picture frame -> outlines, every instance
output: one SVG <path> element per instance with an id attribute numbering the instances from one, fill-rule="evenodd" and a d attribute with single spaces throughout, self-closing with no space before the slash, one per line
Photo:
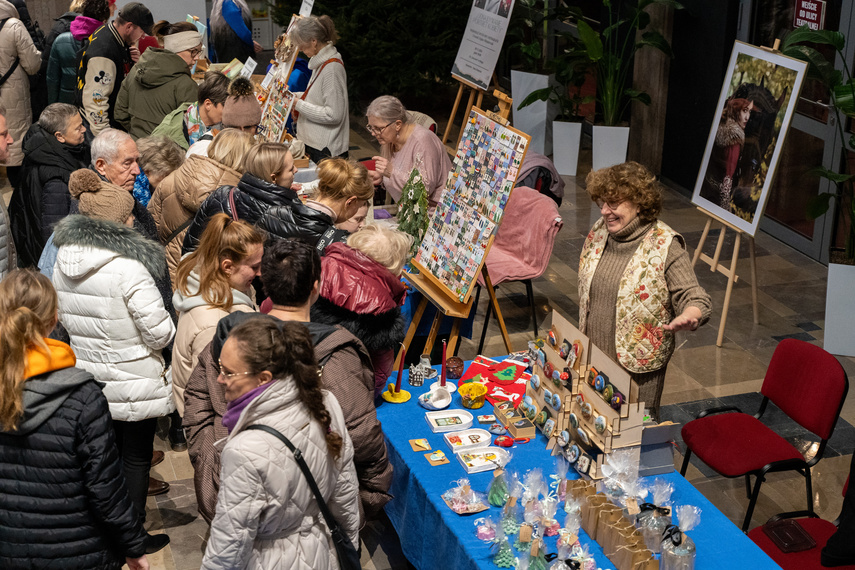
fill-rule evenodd
<path id="1" fill-rule="evenodd" d="M 715 112 L 691 202 L 700 208 L 754 237 L 767 201 L 807 68 L 807 63 L 783 55 L 779 52 L 735 41 Z"/>

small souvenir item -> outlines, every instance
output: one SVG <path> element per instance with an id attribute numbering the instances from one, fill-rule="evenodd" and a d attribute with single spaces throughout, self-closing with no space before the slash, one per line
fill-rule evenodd
<path id="1" fill-rule="evenodd" d="M 583 417 L 586 421 L 591 421 L 593 414 L 593 409 L 591 403 L 586 402 L 581 405 L 580 411 Z"/>
<path id="2" fill-rule="evenodd" d="M 450 404 L 452 400 L 451 394 L 445 388 L 437 388 L 421 395 L 418 399 L 419 404 L 423 407 L 430 410 L 441 410 L 447 408 Z"/>
<path id="3" fill-rule="evenodd" d="M 498 436 L 495 441 L 494 440 L 495 445 L 502 447 L 509 448 L 507 447 L 512 447 L 514 443 L 514 439 L 506 435 Z"/>
<path id="4" fill-rule="evenodd" d="M 555 518 L 558 506 L 558 502 L 553 500 L 554 501 L 544 501 L 542 507 L 543 511 L 542 522 L 544 536 L 556 536 L 560 528 L 560 523 Z"/>
<path id="5" fill-rule="evenodd" d="M 415 439 L 409 440 L 410 445 L 414 451 L 428 451 L 432 449 L 427 439 L 419 438 L 421 439 Z"/>
<path id="6" fill-rule="evenodd" d="M 482 429 L 470 429 L 459 431 L 446 433 L 443 437 L 450 449 L 455 453 L 459 453 L 471 449 L 485 446 L 490 444 L 492 435 L 487 431 Z"/>
<path id="7" fill-rule="evenodd" d="M 575 429 L 579 427 L 579 423 L 578 418 L 575 413 L 570 413 L 568 417 L 569 422 L 571 426 Z"/>
<path id="8" fill-rule="evenodd" d="M 452 431 L 457 431 L 467 429 L 472 426 L 473 418 L 472 414 L 464 410 L 445 410 L 441 411 L 432 411 L 426 412 L 425 417 L 427 422 L 434 433 L 442 433 Z"/>
<path id="9" fill-rule="evenodd" d="M 555 427 L 555 420 L 549 418 L 544 424 L 543 428 L 543 432 L 546 437 L 549 438 L 551 437 Z"/>
<path id="10" fill-rule="evenodd" d="M 504 425 L 498 423 L 494 423 L 489 427 L 489 431 L 493 434 L 502 435 L 506 433 L 506 429 Z"/>
<path id="11" fill-rule="evenodd" d="M 607 384 L 602 391 L 603 398 L 608 402 L 610 402 L 614 394 L 614 388 L 612 384 Z"/>
<path id="12" fill-rule="evenodd" d="M 595 367 L 591 366 L 588 373 L 587 377 L 587 381 L 589 385 L 593 386 L 594 385 L 594 381 L 596 377 L 599 373 Z"/>
<path id="13" fill-rule="evenodd" d="M 410 393 L 401 389 L 401 385 L 404 367 L 404 362 L 406 354 L 406 348 L 402 343 L 401 347 L 400 362 L 396 382 L 395 384 L 390 383 L 387 390 L 383 392 L 382 397 L 385 401 L 392 403 L 403 403 L 410 400 L 411 396 Z"/>
<path id="14" fill-rule="evenodd" d="M 497 420 L 496 419 L 495 415 L 489 414 L 491 415 L 481 415 L 477 416 L 478 422 L 481 424 L 486 424 L 493 423 Z"/>
<path id="15" fill-rule="evenodd" d="M 616 392 L 611 399 L 610 404 L 613 409 L 620 411 L 622 405 L 624 401 L 624 397 L 622 393 Z"/>
<path id="16" fill-rule="evenodd" d="M 489 503 L 493 506 L 499 507 L 503 507 L 506 503 L 509 497 L 509 492 L 504 470 L 502 469 L 496 469 L 487 493 Z"/>
<path id="17" fill-rule="evenodd" d="M 576 463 L 576 467 L 577 471 L 583 474 L 587 474 L 589 470 L 591 463 L 591 457 L 586 454 L 581 454 L 579 458 Z"/>
<path id="18" fill-rule="evenodd" d="M 515 565 L 515 557 L 510 543 L 508 540 L 504 531 L 499 529 L 495 538 L 493 539 L 495 551 L 492 558 L 493 563 L 499 568 L 513 568 Z"/>
<path id="19" fill-rule="evenodd" d="M 568 431 L 564 430 L 558 436 L 557 442 L 560 447 L 566 447 L 570 440 L 570 435 Z"/>
<path id="20" fill-rule="evenodd" d="M 675 509 L 678 520 L 678 526 L 672 525 L 666 528 L 662 540 L 660 566 L 661 570 L 693 570 L 695 566 L 696 548 L 694 542 L 686 533 L 696 527 L 699 522 L 700 508 L 688 505 L 681 505 Z"/>
<path id="21" fill-rule="evenodd" d="M 542 368 L 545 366 L 546 362 L 546 355 L 544 351 L 540 349 L 538 349 L 537 354 L 537 361 L 538 365 Z"/>
<path id="22" fill-rule="evenodd" d="M 486 496 L 482 493 L 476 492 L 472 490 L 468 479 L 464 478 L 455 482 L 458 486 L 447 490 L 442 496 L 443 500 L 452 510 L 458 514 L 464 515 L 483 511 L 489 508 L 486 502 Z"/>
<path id="23" fill-rule="evenodd" d="M 572 351 L 572 347 L 569 342 L 565 339 L 562 343 L 559 350 L 559 354 L 560 358 L 565 359 L 565 361 Z"/>
<path id="24" fill-rule="evenodd" d="M 468 473 L 476 473 L 493 469 L 504 466 L 510 461 L 511 457 L 506 450 L 492 446 L 473 449 L 456 455 L 461 464 Z"/>
<path id="25" fill-rule="evenodd" d="M 581 453 L 580 449 L 577 444 L 572 444 L 565 449 L 565 455 L 568 462 L 572 464 L 577 461 Z"/>
<path id="26" fill-rule="evenodd" d="M 481 540 L 488 541 L 492 541 L 496 536 L 496 525 L 491 518 L 481 518 L 474 521 L 476 528 L 476 537 Z"/>
<path id="27" fill-rule="evenodd" d="M 552 392 L 544 387 L 544 401 L 548 403 L 551 401 L 552 397 Z"/>
<path id="28" fill-rule="evenodd" d="M 431 454 L 430 455 L 430 460 L 436 462 L 436 461 L 440 461 L 445 458 L 445 453 L 440 450 L 438 450 Z"/>
<path id="29" fill-rule="evenodd" d="M 470 382 L 462 385 L 459 389 L 459 393 L 461 396 L 461 402 L 464 407 L 472 409 L 480 408 L 484 405 L 487 392 L 488 391 L 486 386 L 477 382 Z"/>
<path id="30" fill-rule="evenodd" d="M 457 356 L 453 356 L 448 358 L 446 363 L 447 371 L 447 378 L 450 379 L 455 380 L 459 379 L 462 375 L 464 370 L 464 360 Z"/>
<path id="31" fill-rule="evenodd" d="M 539 426 L 543 426 L 549 417 L 548 412 L 544 409 L 539 412 L 535 418 L 535 424 Z"/>
<path id="32" fill-rule="evenodd" d="M 552 396 L 551 405 L 556 411 L 560 411 L 561 409 L 561 404 L 562 404 L 560 395 L 558 393 L 554 393 Z"/>
<path id="33" fill-rule="evenodd" d="M 581 427 L 577 429 L 577 433 L 583 445 L 587 446 L 590 445 L 590 439 L 585 429 Z"/>
<path id="34" fill-rule="evenodd" d="M 569 389 L 571 388 L 569 383 L 570 375 L 566 370 L 564 372 L 560 373 L 559 378 L 559 383 Z"/>
<path id="35" fill-rule="evenodd" d="M 552 371 L 552 380 L 556 387 L 560 387 L 562 385 L 561 382 L 561 377 L 562 373 L 556 369 Z"/>
<path id="36" fill-rule="evenodd" d="M 551 346 L 555 346 L 557 343 L 557 338 L 554 332 L 555 331 L 550 330 L 547 336 L 549 343 Z"/>
<path id="37" fill-rule="evenodd" d="M 605 432 L 607 424 L 607 421 L 605 417 L 600 415 L 595 418 L 594 422 L 594 426 L 597 433 L 601 434 Z"/>
<path id="38" fill-rule="evenodd" d="M 584 402 L 584 396 L 580 393 L 575 396 L 575 400 L 578 406 L 582 406 Z"/>
<path id="39" fill-rule="evenodd" d="M 594 389 L 598 391 L 602 391 L 605 386 L 605 379 L 602 374 L 600 374 L 595 377 L 593 385 Z"/>
<path id="40" fill-rule="evenodd" d="M 539 375 L 535 373 L 536 374 L 532 374 L 530 379 L 530 383 L 533 389 L 537 390 L 540 386 L 540 379 Z"/>
<path id="41" fill-rule="evenodd" d="M 543 368 L 545 375 L 549 378 L 551 378 L 554 370 L 554 367 L 551 362 L 546 362 Z"/>

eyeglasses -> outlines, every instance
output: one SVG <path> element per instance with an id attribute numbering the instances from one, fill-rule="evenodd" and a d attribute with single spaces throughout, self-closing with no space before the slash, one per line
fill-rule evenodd
<path id="1" fill-rule="evenodd" d="M 218 360 L 218 375 L 223 377 L 227 379 L 231 379 L 237 376 L 252 375 L 256 373 L 252 372 L 228 373 L 223 372 L 223 366 L 221 360 Z"/>
<path id="2" fill-rule="evenodd" d="M 381 134 L 387 127 L 396 122 L 397 121 L 393 121 L 389 123 L 378 129 L 371 125 L 370 124 L 366 126 L 366 130 L 373 136 L 375 137 Z"/>
<path id="3" fill-rule="evenodd" d="M 191 58 L 194 59 L 198 58 L 201 54 L 203 50 L 203 46 L 200 46 L 189 50 Z"/>
<path id="4" fill-rule="evenodd" d="M 628 201 L 624 199 L 622 200 L 608 202 L 603 200 L 596 200 L 595 202 L 599 209 L 602 209 L 605 204 L 609 209 L 613 211 L 617 210 L 621 204 Z"/>

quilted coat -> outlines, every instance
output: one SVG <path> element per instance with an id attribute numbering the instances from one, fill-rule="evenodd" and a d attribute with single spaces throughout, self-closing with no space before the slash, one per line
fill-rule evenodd
<path id="1" fill-rule="evenodd" d="M 332 242 L 344 242 L 350 234 L 344 230 L 334 229 L 334 220 L 327 214 L 309 207 L 298 201 L 294 203 L 288 203 L 271 208 L 267 211 L 258 223 L 258 226 L 265 230 L 272 237 L 281 239 L 288 238 L 298 238 L 314 246 L 326 231 L 333 227 Z"/>
<path id="2" fill-rule="evenodd" d="M 2 279 L 8 272 L 17 267 L 17 260 L 15 244 L 12 235 L 9 215 L 4 202 L 0 197 L 0 279 Z"/>
<path id="3" fill-rule="evenodd" d="M 333 395 L 323 390 L 323 403 L 331 417 L 331 429 L 342 435 L 344 442 L 339 459 L 333 459 L 327 450 L 324 430 L 298 398 L 297 388 L 291 377 L 277 380 L 247 405 L 228 438 L 222 453 L 221 483 L 216 516 L 212 523 L 202 568 L 206 570 L 257 569 L 331 570 L 338 568 L 336 554 L 314 496 L 290 451 L 276 437 L 261 431 L 246 431 L 246 427 L 255 424 L 267 425 L 278 430 L 300 450 L 330 510 L 354 545 L 358 545 L 359 514 L 357 481 L 353 461 L 353 445 L 346 429 L 341 408 Z"/>
<path id="4" fill-rule="evenodd" d="M 23 386 L 24 414 L 15 431 L 0 432 L 0 537 L 0 568 L 120 569 L 126 556 L 135 558 L 143 555 L 146 534 L 140 521 L 134 514 L 122 470 L 106 399 L 90 373 L 74 367 L 74 355 L 68 345 L 46 338 L 50 353 L 31 351 L 28 355 L 27 379 Z"/>
<path id="5" fill-rule="evenodd" d="M 74 104 L 77 79 L 77 73 L 78 55 L 86 38 L 104 24 L 98 20 L 80 15 L 70 25 L 69 31 L 62 33 L 55 39 L 48 55 L 47 66 L 44 65 L 47 83 L 47 98 L 48 104 L 59 102 Z"/>
<path id="6" fill-rule="evenodd" d="M 241 178 L 237 186 L 223 186 L 217 189 L 207 197 L 200 207 L 184 238 L 182 253 L 187 253 L 193 251 L 197 248 L 203 232 L 210 217 L 221 212 L 232 214 L 229 204 L 229 194 L 231 189 L 235 187 L 234 198 L 238 218 L 255 225 L 269 208 L 289 203 L 299 202 L 299 198 L 294 191 L 260 179 L 249 173 L 245 173 Z"/>
<path id="7" fill-rule="evenodd" d="M 214 337 L 218 323 L 224 317 L 235 311 L 246 312 L 255 312 L 254 289 L 248 294 L 235 289 L 231 289 L 233 304 L 229 310 L 211 306 L 199 292 L 200 287 L 198 275 L 194 270 L 188 277 L 187 287 L 190 292 L 186 295 L 177 289 L 173 296 L 173 304 L 179 316 L 173 351 L 173 391 L 176 408 L 180 415 L 184 416 L 184 391 L 191 373 L 196 365 L 200 353 Z"/>
<path id="8" fill-rule="evenodd" d="M 59 249 L 52 280 L 59 296 L 59 319 L 70 335 L 71 345 L 78 359 L 78 366 L 90 372 L 101 382 L 114 420 L 135 421 L 166 415 L 174 410 L 171 375 L 167 370 L 161 351 L 172 339 L 175 329 L 152 274 L 165 275 L 166 265 L 162 247 L 130 228 L 108 221 L 72 214 L 57 225 L 53 240 Z"/>
<path id="9" fill-rule="evenodd" d="M 0 106 L 4 106 L 7 112 L 5 116 L 9 133 L 14 141 L 9 147 L 9 156 L 5 163 L 6 166 L 20 166 L 23 160 L 22 139 L 32 123 L 32 112 L 30 94 L 30 85 L 28 75 L 37 73 L 39 69 L 41 54 L 36 48 L 25 26 L 18 18 L 18 13 L 15 7 L 5 0 L 0 0 L 0 20 L 9 19 L 0 32 L 0 75 L 5 74 L 12 66 L 16 58 L 20 59 L 19 65 L 0 89 Z"/>
<path id="10" fill-rule="evenodd" d="M 141 56 L 121 85 L 116 102 L 114 117 L 134 139 L 146 137 L 159 125 L 166 115 L 178 108 L 182 103 L 196 100 L 198 95 L 198 87 L 190 74 L 190 69 L 184 60 L 174 52 L 160 48 L 148 48 Z"/>
<path id="11" fill-rule="evenodd" d="M 341 327 L 308 322 L 304 323 L 312 335 L 316 358 L 323 364 L 322 385 L 334 395 L 342 407 L 346 426 L 354 445 L 354 461 L 359 485 L 360 505 L 367 518 L 375 518 L 391 498 L 388 493 L 392 480 L 392 467 L 388 460 L 386 445 L 373 401 L 373 374 L 369 355 L 361 343 L 351 334 Z M 217 381 L 219 354 L 230 330 L 248 318 L 260 316 L 248 313 L 235 313 L 219 321 L 215 338 L 200 354 L 196 368 L 192 372 L 185 394 L 184 425 L 188 432 L 189 454 L 194 467 L 194 483 L 199 511 L 209 523 L 215 512 L 220 481 L 220 451 L 213 443 L 227 436 L 228 432 L 221 422 L 227 406 L 223 388 Z"/>
<path id="12" fill-rule="evenodd" d="M 327 247 L 323 256 L 319 298 L 311 309 L 312 321 L 330 324 L 340 324 L 363 342 L 370 353 L 375 372 L 375 387 L 381 390 L 391 372 L 394 351 L 405 338 L 404 322 L 400 307 L 404 302 L 406 290 L 401 281 L 383 266 L 360 251 L 339 243 L 333 243 Z"/>
<path id="13" fill-rule="evenodd" d="M 158 238 L 166 247 L 166 254 L 171 280 L 174 286 L 178 262 L 181 256 L 181 248 L 187 229 L 181 231 L 167 243 L 167 239 L 184 224 L 191 220 L 207 197 L 216 189 L 223 185 L 232 186 L 237 185 L 241 176 L 239 172 L 208 157 L 199 155 L 192 155 L 177 169 L 164 178 L 155 190 L 148 205 L 148 210 L 152 215 L 157 226 Z"/>

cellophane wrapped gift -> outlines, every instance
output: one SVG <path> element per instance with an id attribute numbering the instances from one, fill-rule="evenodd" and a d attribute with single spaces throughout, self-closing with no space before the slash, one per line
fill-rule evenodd
<path id="1" fill-rule="evenodd" d="M 509 490 L 506 476 L 504 470 L 500 468 L 494 471 L 494 476 L 487 491 L 488 500 L 492 506 L 503 507 L 506 503 L 509 497 Z"/>
<path id="2" fill-rule="evenodd" d="M 507 537 L 500 525 L 496 529 L 495 537 L 490 541 L 493 545 L 493 563 L 500 568 L 513 568 L 515 564 L 515 557 Z"/>
<path id="3" fill-rule="evenodd" d="M 518 532 L 521 521 L 521 517 L 520 513 L 521 507 L 520 500 L 523 490 L 522 485 L 515 473 L 511 473 L 509 477 L 509 498 L 504 507 L 501 522 L 502 529 L 506 535 L 510 536 Z"/>
<path id="4" fill-rule="evenodd" d="M 556 518 L 556 514 L 558 505 L 557 501 L 553 500 L 546 501 L 543 501 L 542 506 L 543 513 L 542 520 L 543 536 L 553 536 L 557 535 L 561 527 Z"/>
<path id="5" fill-rule="evenodd" d="M 640 511 L 636 523 L 644 538 L 648 549 L 655 553 L 659 553 L 661 549 L 661 541 L 664 529 L 672 523 L 670 504 L 670 499 L 673 492 L 673 485 L 658 477 L 654 482 L 652 493 L 652 503 L 645 503 L 640 506 Z"/>
<path id="6" fill-rule="evenodd" d="M 556 494 L 559 501 L 564 501 L 566 496 L 567 481 L 566 476 L 569 470 L 569 463 L 564 457 L 559 455 L 555 459 L 555 473 L 550 477 L 554 480 L 549 486 L 555 488 Z"/>
<path id="7" fill-rule="evenodd" d="M 486 541 L 491 541 L 496 537 L 498 525 L 492 517 L 487 517 L 483 518 L 479 518 L 473 522 L 476 528 L 476 537 L 481 540 Z"/>
<path id="8" fill-rule="evenodd" d="M 660 565 L 660 570 L 694 570 L 696 554 L 696 548 L 694 542 L 686 533 L 696 527 L 699 522 L 700 514 L 700 508 L 688 505 L 682 505 L 676 508 L 676 513 L 678 521 L 678 526 L 671 525 L 666 529 L 662 539 Z"/>

